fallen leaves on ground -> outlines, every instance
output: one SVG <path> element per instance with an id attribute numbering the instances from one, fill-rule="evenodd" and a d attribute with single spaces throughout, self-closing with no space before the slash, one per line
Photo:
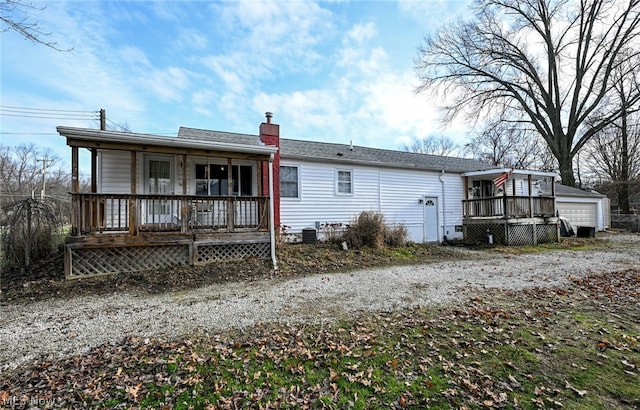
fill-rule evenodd
<path id="1" fill-rule="evenodd" d="M 86 354 L 61 360 L 42 360 L 29 367 L 18 369 L 3 377 L 0 397 L 17 408 L 29 408 L 29 398 L 37 398 L 40 408 L 350 408 L 425 408 L 431 406 L 463 408 L 553 408 L 582 406 L 632 408 L 640 406 L 640 323 L 640 271 L 630 270 L 575 279 L 565 288 L 536 288 L 524 291 L 479 290 L 475 297 L 459 305 L 436 308 L 418 307 L 399 311 L 370 313 L 317 324 L 293 323 L 262 323 L 249 329 L 216 334 L 197 333 L 178 340 L 132 338 L 96 347 Z"/>

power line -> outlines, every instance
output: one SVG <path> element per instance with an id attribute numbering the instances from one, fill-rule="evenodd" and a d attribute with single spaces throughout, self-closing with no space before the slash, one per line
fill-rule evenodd
<path id="1" fill-rule="evenodd" d="M 90 111 L 86 110 L 66 110 L 58 109 L 36 108 L 0 105 L 0 116 L 45 119 L 70 120 L 86 120 L 101 121 L 101 110 Z M 37 135 L 48 136 L 59 135 L 56 133 L 34 132 L 14 132 L 0 131 L 0 135 Z M 105 117 L 105 121 L 117 128 L 124 131 L 129 131 L 127 123 L 122 124 Z M 174 136 L 177 132 L 166 132 L 162 133 L 154 132 L 153 135 L 167 135 Z"/>
<path id="2" fill-rule="evenodd" d="M 59 110 L 55 109 L 33 108 L 22 107 L 10 106 L 6 106 L 0 105 L 0 109 L 5 109 L 11 111 L 17 110 L 24 111 L 44 111 L 55 112 L 78 113 L 88 113 L 97 114 L 100 112 L 98 111 L 76 110 Z"/>
<path id="3" fill-rule="evenodd" d="M 28 118 L 47 119 L 72 120 L 87 120 L 94 119 L 100 114 L 96 111 L 66 110 L 53 109 L 35 108 L 8 106 L 4 106 L 0 105 L 0 116 L 4 116 Z"/>
<path id="4" fill-rule="evenodd" d="M 60 134 L 51 132 L 47 133 L 43 132 L 10 132 L 0 131 L 0 135 L 34 135 L 53 136 L 57 136 Z"/>
<path id="5" fill-rule="evenodd" d="M 42 114 L 42 115 L 15 114 L 9 114 L 1 112 L 0 111 L 0 115 L 5 116 L 18 117 L 27 118 L 50 119 L 74 120 L 86 120 L 95 119 L 95 116 L 85 116 L 81 117 L 68 115 L 66 116 L 62 116 L 56 115 L 58 116 L 46 115 Z"/>

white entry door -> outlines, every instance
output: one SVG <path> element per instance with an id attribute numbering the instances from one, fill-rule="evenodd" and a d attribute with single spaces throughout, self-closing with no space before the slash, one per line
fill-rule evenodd
<path id="1" fill-rule="evenodd" d="M 157 195 L 174 195 L 173 161 L 173 158 L 168 156 L 145 156 L 145 189 L 147 193 Z M 148 224 L 164 224 L 172 222 L 177 215 L 177 204 L 173 201 L 161 198 L 155 199 L 149 199 L 143 209 L 147 213 L 142 219 Z"/>
<path id="2" fill-rule="evenodd" d="M 438 231 L 439 222 L 438 219 L 438 201 L 437 197 L 429 197 L 425 196 L 423 202 L 423 242 L 439 242 Z"/>

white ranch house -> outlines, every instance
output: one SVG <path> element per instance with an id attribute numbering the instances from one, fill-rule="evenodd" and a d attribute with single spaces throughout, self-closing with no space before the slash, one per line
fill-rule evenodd
<path id="1" fill-rule="evenodd" d="M 374 211 L 383 214 L 387 223 L 405 225 L 412 241 L 437 243 L 457 239 L 473 242 L 484 241 L 490 232 L 496 243 L 512 245 L 558 241 L 555 174 L 535 171 L 498 169 L 474 160 L 330 143 L 280 138 L 280 128 L 268 114 L 257 135 L 232 133 L 181 127 L 177 138 L 66 127 L 57 128 L 72 149 L 73 200 L 72 233 L 65 246 L 66 277 L 73 277 L 213 262 L 223 259 L 254 256 L 272 259 L 275 266 L 275 236 L 282 227 L 294 238 L 301 239 L 304 230 L 314 229 L 320 238 L 328 232 L 326 226 L 346 226 L 362 211 Z M 91 192 L 79 192 L 78 173 L 78 149 L 89 149 L 91 153 Z M 498 189 L 493 179 L 509 176 Z"/>

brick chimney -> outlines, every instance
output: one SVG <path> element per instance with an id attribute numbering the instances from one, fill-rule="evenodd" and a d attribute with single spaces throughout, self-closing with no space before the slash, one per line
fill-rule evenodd
<path id="1" fill-rule="evenodd" d="M 271 122 L 273 115 L 271 112 L 264 113 L 267 121 L 260 124 L 260 139 L 264 144 L 278 147 L 278 152 L 275 152 L 273 164 L 273 179 L 274 213 L 274 221 L 276 229 L 279 229 L 280 223 L 280 148 L 279 125 Z M 269 196 L 268 185 L 268 163 L 264 162 L 262 166 L 262 196 Z"/>

